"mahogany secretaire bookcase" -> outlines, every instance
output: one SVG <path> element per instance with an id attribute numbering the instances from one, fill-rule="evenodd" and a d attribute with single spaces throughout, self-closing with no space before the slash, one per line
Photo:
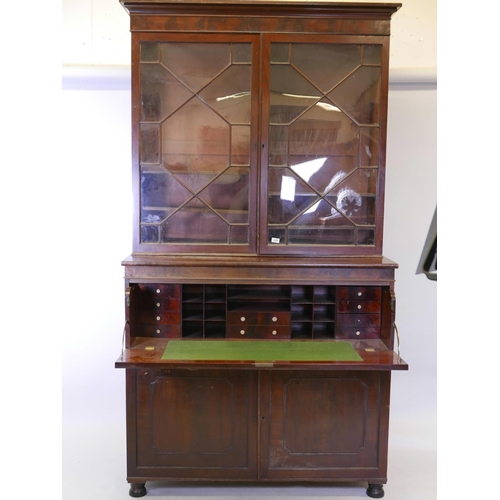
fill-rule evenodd
<path id="1" fill-rule="evenodd" d="M 126 369 L 127 475 L 132 497 L 145 496 L 147 480 L 367 481 L 369 497 L 381 498 L 386 484 L 391 370 L 409 369 L 394 348 L 395 325 L 394 262 L 382 257 L 390 21 L 400 4 L 262 0 L 121 0 L 130 17 L 132 37 L 132 105 L 134 206 L 134 253 L 124 261 L 126 322 L 123 349 L 115 367 Z"/>

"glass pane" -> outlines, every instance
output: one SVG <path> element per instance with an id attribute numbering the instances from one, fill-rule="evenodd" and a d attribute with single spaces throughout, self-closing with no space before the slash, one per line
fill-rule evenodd
<path id="1" fill-rule="evenodd" d="M 193 98 L 163 123 L 162 128 L 162 164 L 181 179 L 191 189 L 196 192 L 203 188 L 214 176 L 226 169 L 229 165 L 230 126 L 198 98 Z"/>
<path id="2" fill-rule="evenodd" d="M 250 127 L 244 126 L 233 126 L 231 129 L 231 164 L 236 165 L 250 165 Z"/>
<path id="3" fill-rule="evenodd" d="M 152 169 L 142 169 L 141 178 L 141 221 L 148 223 L 156 223 L 160 222 L 174 210 L 191 198 L 192 194 L 170 175 L 160 168 Z"/>
<path id="4" fill-rule="evenodd" d="M 373 64 L 380 65 L 381 63 L 382 45 L 367 45 L 363 47 L 363 64 Z"/>
<path id="5" fill-rule="evenodd" d="M 251 63 L 251 44 L 233 44 L 233 63 Z"/>
<path id="6" fill-rule="evenodd" d="M 229 241 L 233 244 L 247 244 L 249 241 L 249 226 L 240 225 L 231 226 L 231 241 Z"/>
<path id="7" fill-rule="evenodd" d="M 140 160 L 144 163 L 158 163 L 160 155 L 160 133 L 158 125 L 141 125 L 140 130 Z"/>
<path id="8" fill-rule="evenodd" d="M 290 59 L 290 44 L 273 43 L 271 46 L 271 63 L 289 63 Z"/>
<path id="9" fill-rule="evenodd" d="M 328 97 L 359 124 L 375 124 L 379 122 L 380 93 L 381 73 L 380 67 L 363 66 L 356 71 L 329 94 Z"/>
<path id="10" fill-rule="evenodd" d="M 208 83 L 226 67 L 230 64 L 230 44 L 202 43 L 164 43 L 162 46 L 162 62 L 177 78 L 195 92 L 199 90 Z"/>
<path id="11" fill-rule="evenodd" d="M 199 197 L 204 201 L 225 220 L 232 223 L 243 223 L 248 222 L 248 168 L 232 167 L 215 179 L 210 185 L 200 192 Z"/>
<path id="12" fill-rule="evenodd" d="M 251 97 L 250 93 L 251 85 L 251 66 L 233 65 L 220 75 L 202 91 L 199 95 L 208 105 L 214 109 L 230 123 L 246 124 L 250 124 L 251 116 Z"/>
<path id="13" fill-rule="evenodd" d="M 317 44 L 292 44 L 292 56 L 291 63 L 307 76 L 310 80 L 324 92 L 328 92 L 359 65 L 361 61 L 360 57 L 361 51 L 360 46 L 356 45 Z"/>
<path id="14" fill-rule="evenodd" d="M 318 195 L 288 169 L 276 168 L 269 169 L 268 196 L 268 222 L 272 224 L 285 224 L 289 222 L 303 211 L 318 201 Z"/>
<path id="15" fill-rule="evenodd" d="M 287 65 L 273 65 L 271 68 L 271 79 L 270 86 L 271 92 L 270 99 L 271 103 L 270 114 L 270 124 L 276 124 L 291 123 L 294 119 L 311 106 L 315 104 L 321 96 L 320 92 L 295 70 L 291 67 Z"/>
<path id="16" fill-rule="evenodd" d="M 218 216 L 205 205 L 195 198 L 174 214 L 162 224 L 161 239 L 161 243 L 228 243 L 228 225 L 223 222 Z"/>
<path id="17" fill-rule="evenodd" d="M 358 229 L 358 233 L 357 242 L 358 245 L 374 245 L 375 243 L 375 234 L 374 229 Z"/>
<path id="18" fill-rule="evenodd" d="M 140 62 L 159 62 L 159 43 L 154 43 L 142 42 L 140 46 Z"/>
<path id="19" fill-rule="evenodd" d="M 159 226 L 155 225 L 141 225 L 141 243 L 159 243 L 159 238 L 160 230 Z"/>
<path id="20" fill-rule="evenodd" d="M 301 116 L 290 128 L 290 154 L 313 155 L 319 156 L 339 154 L 348 154 L 357 155 L 358 149 L 359 127 L 335 106 L 325 99 L 320 102 Z"/>
<path id="21" fill-rule="evenodd" d="M 178 108 L 194 95 L 160 64 L 141 64 L 141 121 L 160 121 Z"/>

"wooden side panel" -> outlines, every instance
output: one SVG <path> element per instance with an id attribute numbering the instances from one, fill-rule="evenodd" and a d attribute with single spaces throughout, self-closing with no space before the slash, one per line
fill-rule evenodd
<path id="1" fill-rule="evenodd" d="M 379 441 L 379 435 L 387 435 L 388 417 L 382 409 L 384 396 L 383 377 L 380 372 L 327 373 L 277 371 L 268 373 L 264 376 L 261 408 L 269 414 L 262 414 L 262 477 L 277 479 L 320 478 L 342 479 L 359 478 L 382 480 L 387 474 L 380 453 L 384 443 Z"/>
<path id="2" fill-rule="evenodd" d="M 256 476 L 256 373 L 248 371 L 191 370 L 136 370 L 135 428 L 129 438 L 129 446 L 135 451 L 137 467 L 129 471 L 129 477 L 194 478 L 252 478 Z"/>

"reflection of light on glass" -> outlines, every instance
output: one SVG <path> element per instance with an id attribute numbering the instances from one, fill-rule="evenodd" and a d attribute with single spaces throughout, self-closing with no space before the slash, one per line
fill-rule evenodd
<path id="1" fill-rule="evenodd" d="M 294 201 L 295 197 L 295 193 L 296 181 L 294 178 L 287 176 L 283 176 L 282 179 L 280 198 L 287 201 Z"/>
<path id="2" fill-rule="evenodd" d="M 325 110 L 330 111 L 340 112 L 340 109 L 332 104 L 331 104 L 324 102 L 317 102 L 315 105 Z M 297 95 L 295 94 L 281 93 L 282 96 L 300 99 L 307 99 L 309 100 L 314 99 L 312 100 L 317 99 L 317 96 Z"/>
<path id="3" fill-rule="evenodd" d="M 328 111 L 331 111 L 340 112 L 340 109 L 337 107 L 331 104 L 322 102 L 319 102 L 315 104 L 317 106 Z"/>
<path id="4" fill-rule="evenodd" d="M 229 99 L 235 99 L 243 97 L 249 96 L 252 94 L 249 92 L 242 92 L 222 97 L 217 97 L 215 100 L 218 102 Z"/>
<path id="5" fill-rule="evenodd" d="M 337 184 L 346 176 L 346 173 L 341 170 L 335 174 L 328 185 L 325 189 L 325 193 L 329 191 Z"/>
<path id="6" fill-rule="evenodd" d="M 304 214 L 312 213 L 315 212 L 315 211 L 321 202 L 321 200 L 320 200 L 312 206 L 306 211 L 305 210 Z"/>
<path id="7" fill-rule="evenodd" d="M 323 166 L 327 159 L 326 157 L 322 158 L 319 158 L 301 163 L 297 165 L 292 165 L 290 168 L 302 178 L 307 182 L 308 182 L 312 175 L 320 170 L 322 166 Z"/>

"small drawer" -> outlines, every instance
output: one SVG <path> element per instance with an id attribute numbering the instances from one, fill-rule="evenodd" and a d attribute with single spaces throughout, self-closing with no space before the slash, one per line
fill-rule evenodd
<path id="1" fill-rule="evenodd" d="M 338 301 L 337 306 L 337 312 L 340 313 L 381 313 L 381 302 L 379 301 L 357 300 L 343 299 Z"/>
<path id="2" fill-rule="evenodd" d="M 348 326 L 358 327 L 363 326 L 380 327 L 381 318 L 381 314 L 374 314 L 369 313 L 365 314 L 339 314 L 337 317 L 337 321 L 338 329 Z"/>
<path id="3" fill-rule="evenodd" d="M 287 339 L 291 337 L 290 328 L 291 327 L 279 325 L 274 327 L 270 326 L 269 327 L 255 326 L 227 326 L 227 338 L 237 339 L 235 338 L 244 339 Z"/>
<path id="4" fill-rule="evenodd" d="M 282 325 L 286 325 L 284 326 L 290 325 L 290 312 L 262 312 L 258 314 L 258 325 L 265 326 Z"/>
<path id="5" fill-rule="evenodd" d="M 376 339 L 380 338 L 380 327 L 369 327 L 363 326 L 357 327 L 341 326 L 339 325 L 335 333 L 335 338 L 344 339 Z"/>
<path id="6" fill-rule="evenodd" d="M 368 300 L 372 300 L 381 301 L 381 287 L 374 287 L 354 286 L 350 287 L 338 286 L 337 289 L 337 299 L 347 299 Z"/>
<path id="7" fill-rule="evenodd" d="M 159 325 L 140 324 L 136 325 L 133 325 L 131 329 L 131 335 L 139 337 L 147 337 L 170 338 L 181 338 L 181 328 L 179 324 L 173 325 L 172 324 L 166 325 L 163 324 Z"/>
<path id="8" fill-rule="evenodd" d="M 139 291 L 141 295 L 168 297 L 173 298 L 180 299 L 181 295 L 181 289 L 180 285 L 164 284 L 138 284 Z"/>
<path id="9" fill-rule="evenodd" d="M 148 324 L 156 324 L 160 325 L 169 324 L 180 324 L 181 316 L 179 311 L 158 311 L 144 310 L 139 312 L 137 320 L 141 323 Z"/>
<path id="10" fill-rule="evenodd" d="M 258 319 L 259 313 L 252 311 L 228 311 L 227 316 L 227 321 L 228 325 L 258 325 Z"/>
<path id="11" fill-rule="evenodd" d="M 140 314 L 144 312 L 148 312 L 155 313 L 169 311 L 180 311 L 181 303 L 180 299 L 178 298 L 162 297 L 164 296 L 152 297 L 149 296 L 145 297 L 140 297 L 137 303 L 137 310 Z"/>

